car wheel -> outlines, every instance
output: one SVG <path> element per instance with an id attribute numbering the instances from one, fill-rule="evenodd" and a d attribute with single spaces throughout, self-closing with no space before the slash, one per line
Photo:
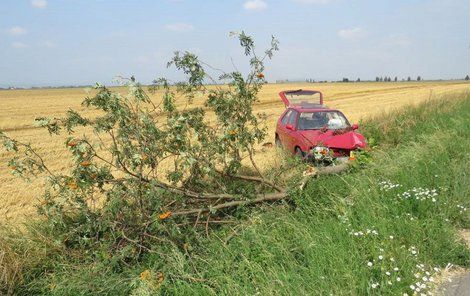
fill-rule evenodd
<path id="1" fill-rule="evenodd" d="M 281 148 L 282 148 L 282 144 L 278 136 L 276 136 L 275 139 L 275 143 L 276 147 Z"/>
<path id="2" fill-rule="evenodd" d="M 301 149 L 300 147 L 296 147 L 295 150 L 295 155 L 302 159 L 304 158 L 304 153 Z"/>

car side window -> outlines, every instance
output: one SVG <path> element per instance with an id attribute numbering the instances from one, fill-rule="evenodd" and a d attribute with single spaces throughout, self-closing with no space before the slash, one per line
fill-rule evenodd
<path id="1" fill-rule="evenodd" d="M 285 114 L 281 121 L 281 122 L 284 127 L 287 123 L 289 119 L 291 114 L 292 114 L 292 110 L 288 110 Z"/>
<path id="2" fill-rule="evenodd" d="M 297 113 L 296 111 L 292 111 L 289 118 L 288 123 L 289 124 L 293 126 L 295 126 L 297 117 Z"/>

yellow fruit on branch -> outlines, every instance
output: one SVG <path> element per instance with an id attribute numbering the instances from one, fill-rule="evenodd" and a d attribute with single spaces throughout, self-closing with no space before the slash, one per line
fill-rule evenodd
<path id="1" fill-rule="evenodd" d="M 159 219 L 162 220 L 164 220 L 170 217 L 172 214 L 169 210 L 168 212 L 163 213 L 159 215 Z"/>
<path id="2" fill-rule="evenodd" d="M 165 277 L 163 273 L 162 272 L 158 272 L 157 275 L 157 280 L 160 285 L 164 280 Z"/>
<path id="3" fill-rule="evenodd" d="M 70 189 L 74 189 L 74 190 L 78 188 L 78 186 L 76 182 L 74 181 L 69 181 L 67 184 L 67 185 Z"/>
<path id="4" fill-rule="evenodd" d="M 78 142 L 74 140 L 73 140 L 69 142 L 68 142 L 67 146 L 72 147 L 73 147 L 77 146 Z"/>
<path id="5" fill-rule="evenodd" d="M 79 164 L 82 165 L 80 166 L 87 167 L 91 165 L 91 162 L 87 160 L 83 161 Z"/>
<path id="6" fill-rule="evenodd" d="M 149 281 L 151 277 L 151 274 L 150 270 L 147 269 L 140 273 L 140 279 L 143 281 Z"/>

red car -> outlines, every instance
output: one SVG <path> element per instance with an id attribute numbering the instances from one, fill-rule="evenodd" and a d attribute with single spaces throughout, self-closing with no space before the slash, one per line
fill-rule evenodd
<path id="1" fill-rule="evenodd" d="M 328 155 L 334 158 L 341 157 L 350 157 L 352 151 L 366 147 L 366 142 L 364 136 L 357 132 L 358 124 L 351 125 L 342 112 L 327 107 L 323 105 L 323 95 L 320 91 L 299 89 L 301 90 L 283 91 L 279 94 L 286 107 L 286 109 L 280 117 L 277 123 L 275 138 L 276 144 L 302 157 L 321 155 Z"/>

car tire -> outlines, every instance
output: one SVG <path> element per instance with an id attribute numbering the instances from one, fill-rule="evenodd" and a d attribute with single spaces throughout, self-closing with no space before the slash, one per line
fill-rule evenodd
<path id="1" fill-rule="evenodd" d="M 275 146 L 279 148 L 282 148 L 282 144 L 278 136 L 276 134 L 275 141 Z"/>
<path id="2" fill-rule="evenodd" d="M 302 159 L 304 158 L 304 153 L 301 149 L 300 147 L 296 147 L 295 150 L 295 155 Z"/>

